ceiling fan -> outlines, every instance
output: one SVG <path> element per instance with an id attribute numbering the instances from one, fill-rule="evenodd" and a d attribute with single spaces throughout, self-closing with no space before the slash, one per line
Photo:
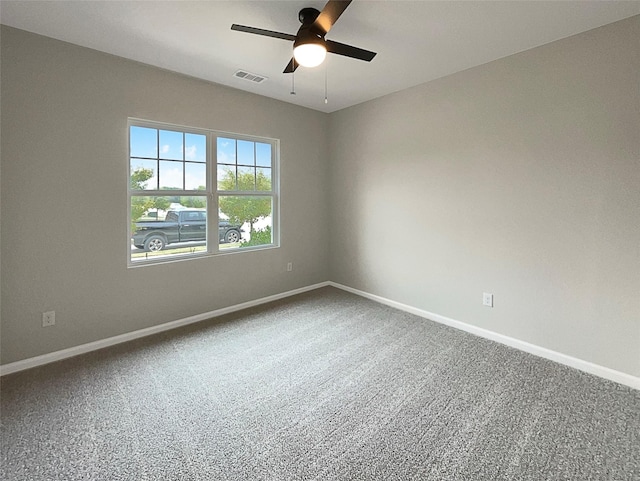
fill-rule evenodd
<path id="1" fill-rule="evenodd" d="M 294 55 L 282 73 L 293 73 L 299 65 L 310 67 L 315 67 L 323 62 L 327 52 L 367 61 L 371 61 L 377 53 L 349 45 L 325 39 L 325 36 L 353 0 L 329 0 L 321 12 L 314 8 L 303 8 L 299 13 L 298 17 L 302 24 L 296 35 L 235 24 L 230 27 L 233 30 L 286 40 L 294 42 Z"/>

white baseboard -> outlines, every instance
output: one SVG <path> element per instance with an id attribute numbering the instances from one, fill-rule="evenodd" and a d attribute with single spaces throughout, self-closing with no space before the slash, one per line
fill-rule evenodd
<path id="1" fill-rule="evenodd" d="M 570 367 L 640 390 L 640 378 L 526 342 L 485 329 L 375 295 L 337 283 L 328 281 L 216 310 L 174 321 L 58 351 L 22 360 L 0 366 L 0 376 L 39 366 L 154 334 L 231 313 L 327 286 L 331 286 L 418 316 L 467 332 Z"/>
<path id="2" fill-rule="evenodd" d="M 564 354 L 485 329 L 417 308 L 333 282 L 328 282 L 329 285 L 421 317 L 494 341 L 534 355 L 557 362 L 593 375 L 606 379 L 640 390 L 640 378 Z"/>
<path id="3" fill-rule="evenodd" d="M 24 370 L 57 361 L 118 344 L 126 342 L 183 326 L 263 304 L 327 286 L 329 282 L 324 282 L 274 295 L 212 311 L 182 319 L 142 329 L 58 351 L 14 362 L 0 366 L 0 376 Z"/>

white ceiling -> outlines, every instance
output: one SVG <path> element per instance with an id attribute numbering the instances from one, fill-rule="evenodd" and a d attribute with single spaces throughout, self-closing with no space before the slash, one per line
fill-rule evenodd
<path id="1" fill-rule="evenodd" d="M 299 26 L 298 11 L 304 7 L 324 8 L 325 0 L 257 1 L 154 1 L 58 1 L 1 0 L 0 20 L 4 24 L 225 85 L 325 112 L 331 112 L 438 78 L 640 13 L 640 1 L 514 1 L 386 1 L 354 0 L 329 33 L 326 38 L 378 52 L 371 63 L 328 54 L 326 69 L 329 102 L 324 104 L 325 65 L 313 69 L 299 68 L 295 74 L 295 95 L 291 95 L 291 75 L 281 73 L 291 56 L 292 42 L 229 30 L 232 23 L 295 34 Z M 265 76 L 269 79 L 259 85 L 235 78 L 232 74 L 239 69 Z"/>

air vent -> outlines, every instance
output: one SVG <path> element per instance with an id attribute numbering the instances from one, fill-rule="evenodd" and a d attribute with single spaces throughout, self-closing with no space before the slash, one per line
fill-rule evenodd
<path id="1" fill-rule="evenodd" d="M 239 70 L 235 72 L 234 76 L 241 79 L 253 82 L 254 83 L 261 83 L 266 80 L 267 80 L 267 77 L 247 72 L 248 71 Z"/>

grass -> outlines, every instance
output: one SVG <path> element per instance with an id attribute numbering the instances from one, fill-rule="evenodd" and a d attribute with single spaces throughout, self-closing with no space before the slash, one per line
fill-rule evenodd
<path id="1" fill-rule="evenodd" d="M 201 252 L 206 252 L 206 245 L 194 246 L 173 248 L 169 247 L 161 251 L 150 252 L 146 252 L 142 250 L 131 250 L 131 260 L 140 259 L 145 259 L 157 257 L 162 257 L 175 255 L 190 254 Z M 242 243 L 236 243 L 222 244 L 218 247 L 222 250 L 239 247 Z"/>

